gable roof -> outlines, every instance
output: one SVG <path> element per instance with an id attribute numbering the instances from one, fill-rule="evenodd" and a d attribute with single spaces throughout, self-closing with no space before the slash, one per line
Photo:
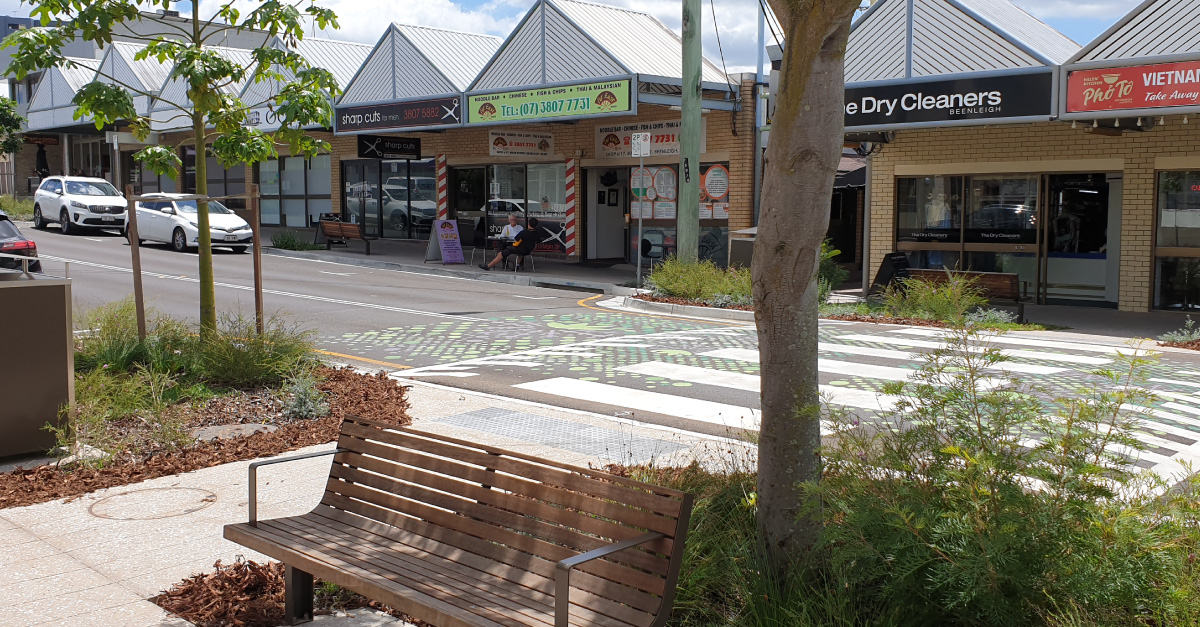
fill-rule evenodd
<path id="1" fill-rule="evenodd" d="M 72 100 L 76 92 L 85 85 L 92 81 L 101 61 L 95 59 L 75 57 L 66 57 L 74 66 L 56 66 L 47 70 L 39 82 L 30 102 L 28 110 L 31 112 L 62 107 L 74 108 Z"/>
<path id="2" fill-rule="evenodd" d="M 537 0 L 514 31 L 471 86 L 472 91 L 604 78 L 625 74 L 634 74 L 678 80 L 682 79 L 682 48 L 680 38 L 655 17 L 646 13 L 606 5 L 568 0 Z M 702 65 L 702 82 L 726 84 L 726 76 L 706 58 Z"/>
<path id="3" fill-rule="evenodd" d="M 99 64 L 100 68 L 96 80 L 107 83 L 114 81 L 133 86 L 148 92 L 157 92 L 165 83 L 172 67 L 170 63 L 159 63 L 154 57 L 136 61 L 135 56 L 144 46 L 123 42 L 114 42 L 107 49 Z M 100 72 L 108 76 L 99 76 Z"/>
<path id="4" fill-rule="evenodd" d="M 895 80 L 919 77 L 1051 66 L 1063 63 L 1080 48 L 1076 43 L 1006 0 L 880 0 L 853 24 L 845 61 L 847 83 Z"/>
<path id="5" fill-rule="evenodd" d="M 1146 0 L 1129 12 L 1103 33 L 1070 58 L 1069 63 L 1113 61 L 1141 57 L 1166 57 L 1200 53 L 1200 31 L 1187 27 L 1200 21 L 1200 0 Z"/>
<path id="6" fill-rule="evenodd" d="M 501 40 L 497 37 L 411 25 L 391 24 L 363 62 L 345 88 L 339 104 L 357 104 L 463 92 L 500 46 Z"/>

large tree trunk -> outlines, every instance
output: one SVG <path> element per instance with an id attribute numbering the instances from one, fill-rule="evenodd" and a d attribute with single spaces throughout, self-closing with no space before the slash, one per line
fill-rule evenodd
<path id="1" fill-rule="evenodd" d="M 820 247 L 827 231 L 832 190 L 843 143 L 844 57 L 851 19 L 859 0 L 769 0 L 785 30 L 785 49 L 765 165 L 759 224 L 753 264 L 753 289 L 761 360 L 762 418 L 759 444 L 758 525 L 772 558 L 800 558 L 816 541 L 822 524 L 817 503 L 807 510 L 798 488 L 800 483 L 819 480 L 821 474 L 817 342 L 818 293 L 816 278 Z"/>

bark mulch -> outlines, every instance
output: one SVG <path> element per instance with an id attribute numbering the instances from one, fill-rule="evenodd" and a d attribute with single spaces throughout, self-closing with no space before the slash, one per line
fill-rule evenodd
<path id="1" fill-rule="evenodd" d="M 214 565 L 215 571 L 211 573 L 194 575 L 176 584 L 169 590 L 150 600 L 165 610 L 200 627 L 273 627 L 284 622 L 284 565 L 275 561 L 263 564 L 240 560 L 226 567 L 219 561 Z M 420 627 L 432 627 L 351 591 L 327 584 L 318 579 L 314 581 L 315 599 L 314 614 L 328 614 L 368 607 L 410 622 Z"/>
<path id="2" fill-rule="evenodd" d="M 1159 342 L 1158 345 L 1161 346 L 1179 348 L 1200 351 L 1200 340 L 1191 340 L 1184 342 Z"/>
<path id="3" fill-rule="evenodd" d="M 638 294 L 633 298 L 653 302 L 700 307 L 711 307 L 709 304 L 699 301 L 692 300 L 679 297 L 668 297 L 645 294 Z M 749 311 L 753 311 L 753 307 L 741 305 L 731 305 L 723 309 Z M 716 309 L 722 308 L 712 307 Z"/>
<path id="4" fill-rule="evenodd" d="M 237 438 L 200 443 L 179 451 L 155 453 L 139 460 L 125 461 L 99 468 L 61 469 L 53 465 L 17 470 L 0 475 L 0 509 L 36 504 L 62 498 L 76 497 L 100 489 L 135 483 L 159 477 L 189 472 L 222 464 L 274 455 L 309 446 L 330 442 L 337 438 L 342 417 L 352 415 L 402 426 L 411 424 L 405 390 L 384 374 L 364 375 L 349 369 L 325 369 L 318 387 L 327 393 L 331 414 L 323 418 L 282 424 L 277 430 Z"/>
<path id="5" fill-rule="evenodd" d="M 936 320 L 916 318 L 909 318 L 889 316 L 872 316 L 857 314 L 835 314 L 831 315 L 821 315 L 822 319 L 862 322 L 870 323 L 945 328 L 950 326 L 947 322 Z"/>

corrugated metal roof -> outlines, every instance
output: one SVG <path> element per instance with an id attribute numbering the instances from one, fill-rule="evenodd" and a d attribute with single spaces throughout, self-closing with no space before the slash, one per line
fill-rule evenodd
<path id="1" fill-rule="evenodd" d="M 68 59 L 77 65 L 70 67 L 65 67 L 59 68 L 69 87 L 74 91 L 76 91 L 94 79 L 96 70 L 98 69 L 100 61 L 96 59 L 84 58 L 77 58 L 69 57 Z"/>
<path id="2" fill-rule="evenodd" d="M 569 0 L 546 0 L 568 17 L 618 61 L 634 73 L 676 78 L 682 78 L 682 50 L 680 37 L 655 17 L 650 14 L 607 5 Z M 727 79 L 720 69 L 708 59 L 703 59 L 702 80 L 706 82 L 725 83 Z"/>
<path id="3" fill-rule="evenodd" d="M 1053 63 L 1060 64 L 1064 63 L 1080 49 L 1080 45 L 1065 35 L 1034 17 L 1021 8 L 1005 0 L 956 0 L 965 8 L 976 13 L 1025 44 L 1049 58 Z"/>
<path id="4" fill-rule="evenodd" d="M 294 50 L 305 58 L 310 65 L 326 69 L 332 73 L 342 89 L 347 85 L 370 54 L 372 46 L 368 44 L 316 38 L 305 38 L 295 43 Z"/>
<path id="5" fill-rule="evenodd" d="M 498 49 L 503 40 L 499 37 L 411 25 L 396 24 L 395 28 L 441 72 L 455 88 L 451 91 L 465 91 Z"/>
<path id="6" fill-rule="evenodd" d="M 471 89 L 481 90 L 537 84 L 542 82 L 543 67 L 542 46 L 542 13 L 544 6 L 540 2 L 535 5 L 501 47 L 495 58 L 482 70 Z M 582 74 L 583 70 L 579 68 L 573 68 L 568 72 Z"/>
<path id="7" fill-rule="evenodd" d="M 1147 0 L 1131 11 L 1072 58 L 1070 62 L 1116 60 L 1120 59 L 1174 55 L 1200 52 L 1200 30 L 1193 27 L 1200 19 L 1200 0 Z"/>
<path id="8" fill-rule="evenodd" d="M 1061 64 L 1080 48 L 1077 44 L 1006 0 L 882 0 L 855 22 L 846 56 L 846 82 L 851 83 L 901 79 L 911 76 L 929 76 L 1024 68 Z M 908 36 L 910 18 L 912 30 L 911 41 Z"/>
<path id="9" fill-rule="evenodd" d="M 845 82 L 850 83 L 904 78 L 906 73 L 906 48 L 908 4 L 905 0 L 890 1 L 884 0 L 870 14 L 856 22 L 850 36 L 845 59 Z"/>
<path id="10" fill-rule="evenodd" d="M 72 67 L 56 66 L 45 71 L 30 101 L 27 117 L 26 130 L 36 130 L 85 123 L 89 118 L 77 121 L 72 118 L 75 110 L 72 100 L 79 89 L 84 85 L 92 81 L 100 64 L 100 60 L 88 58 L 67 57 L 71 61 L 79 65 Z"/>
<path id="11" fill-rule="evenodd" d="M 156 92 L 161 89 L 167 79 L 172 68 L 171 63 L 160 63 L 154 58 L 148 58 L 140 61 L 135 59 L 136 54 L 144 47 L 139 45 L 119 42 L 114 42 L 112 48 L 124 61 L 132 73 L 145 90 Z"/>

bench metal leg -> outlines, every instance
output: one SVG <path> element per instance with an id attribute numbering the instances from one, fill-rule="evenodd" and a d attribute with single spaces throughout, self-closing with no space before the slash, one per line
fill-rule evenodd
<path id="1" fill-rule="evenodd" d="M 311 574 L 297 569 L 289 565 L 285 567 L 285 625 L 295 625 L 313 621 L 314 589 L 313 578 Z"/>
<path id="2" fill-rule="evenodd" d="M 1024 302 L 1017 302 L 1017 323 L 1022 324 L 1026 322 L 1024 313 L 1024 309 L 1025 305 Z"/>

